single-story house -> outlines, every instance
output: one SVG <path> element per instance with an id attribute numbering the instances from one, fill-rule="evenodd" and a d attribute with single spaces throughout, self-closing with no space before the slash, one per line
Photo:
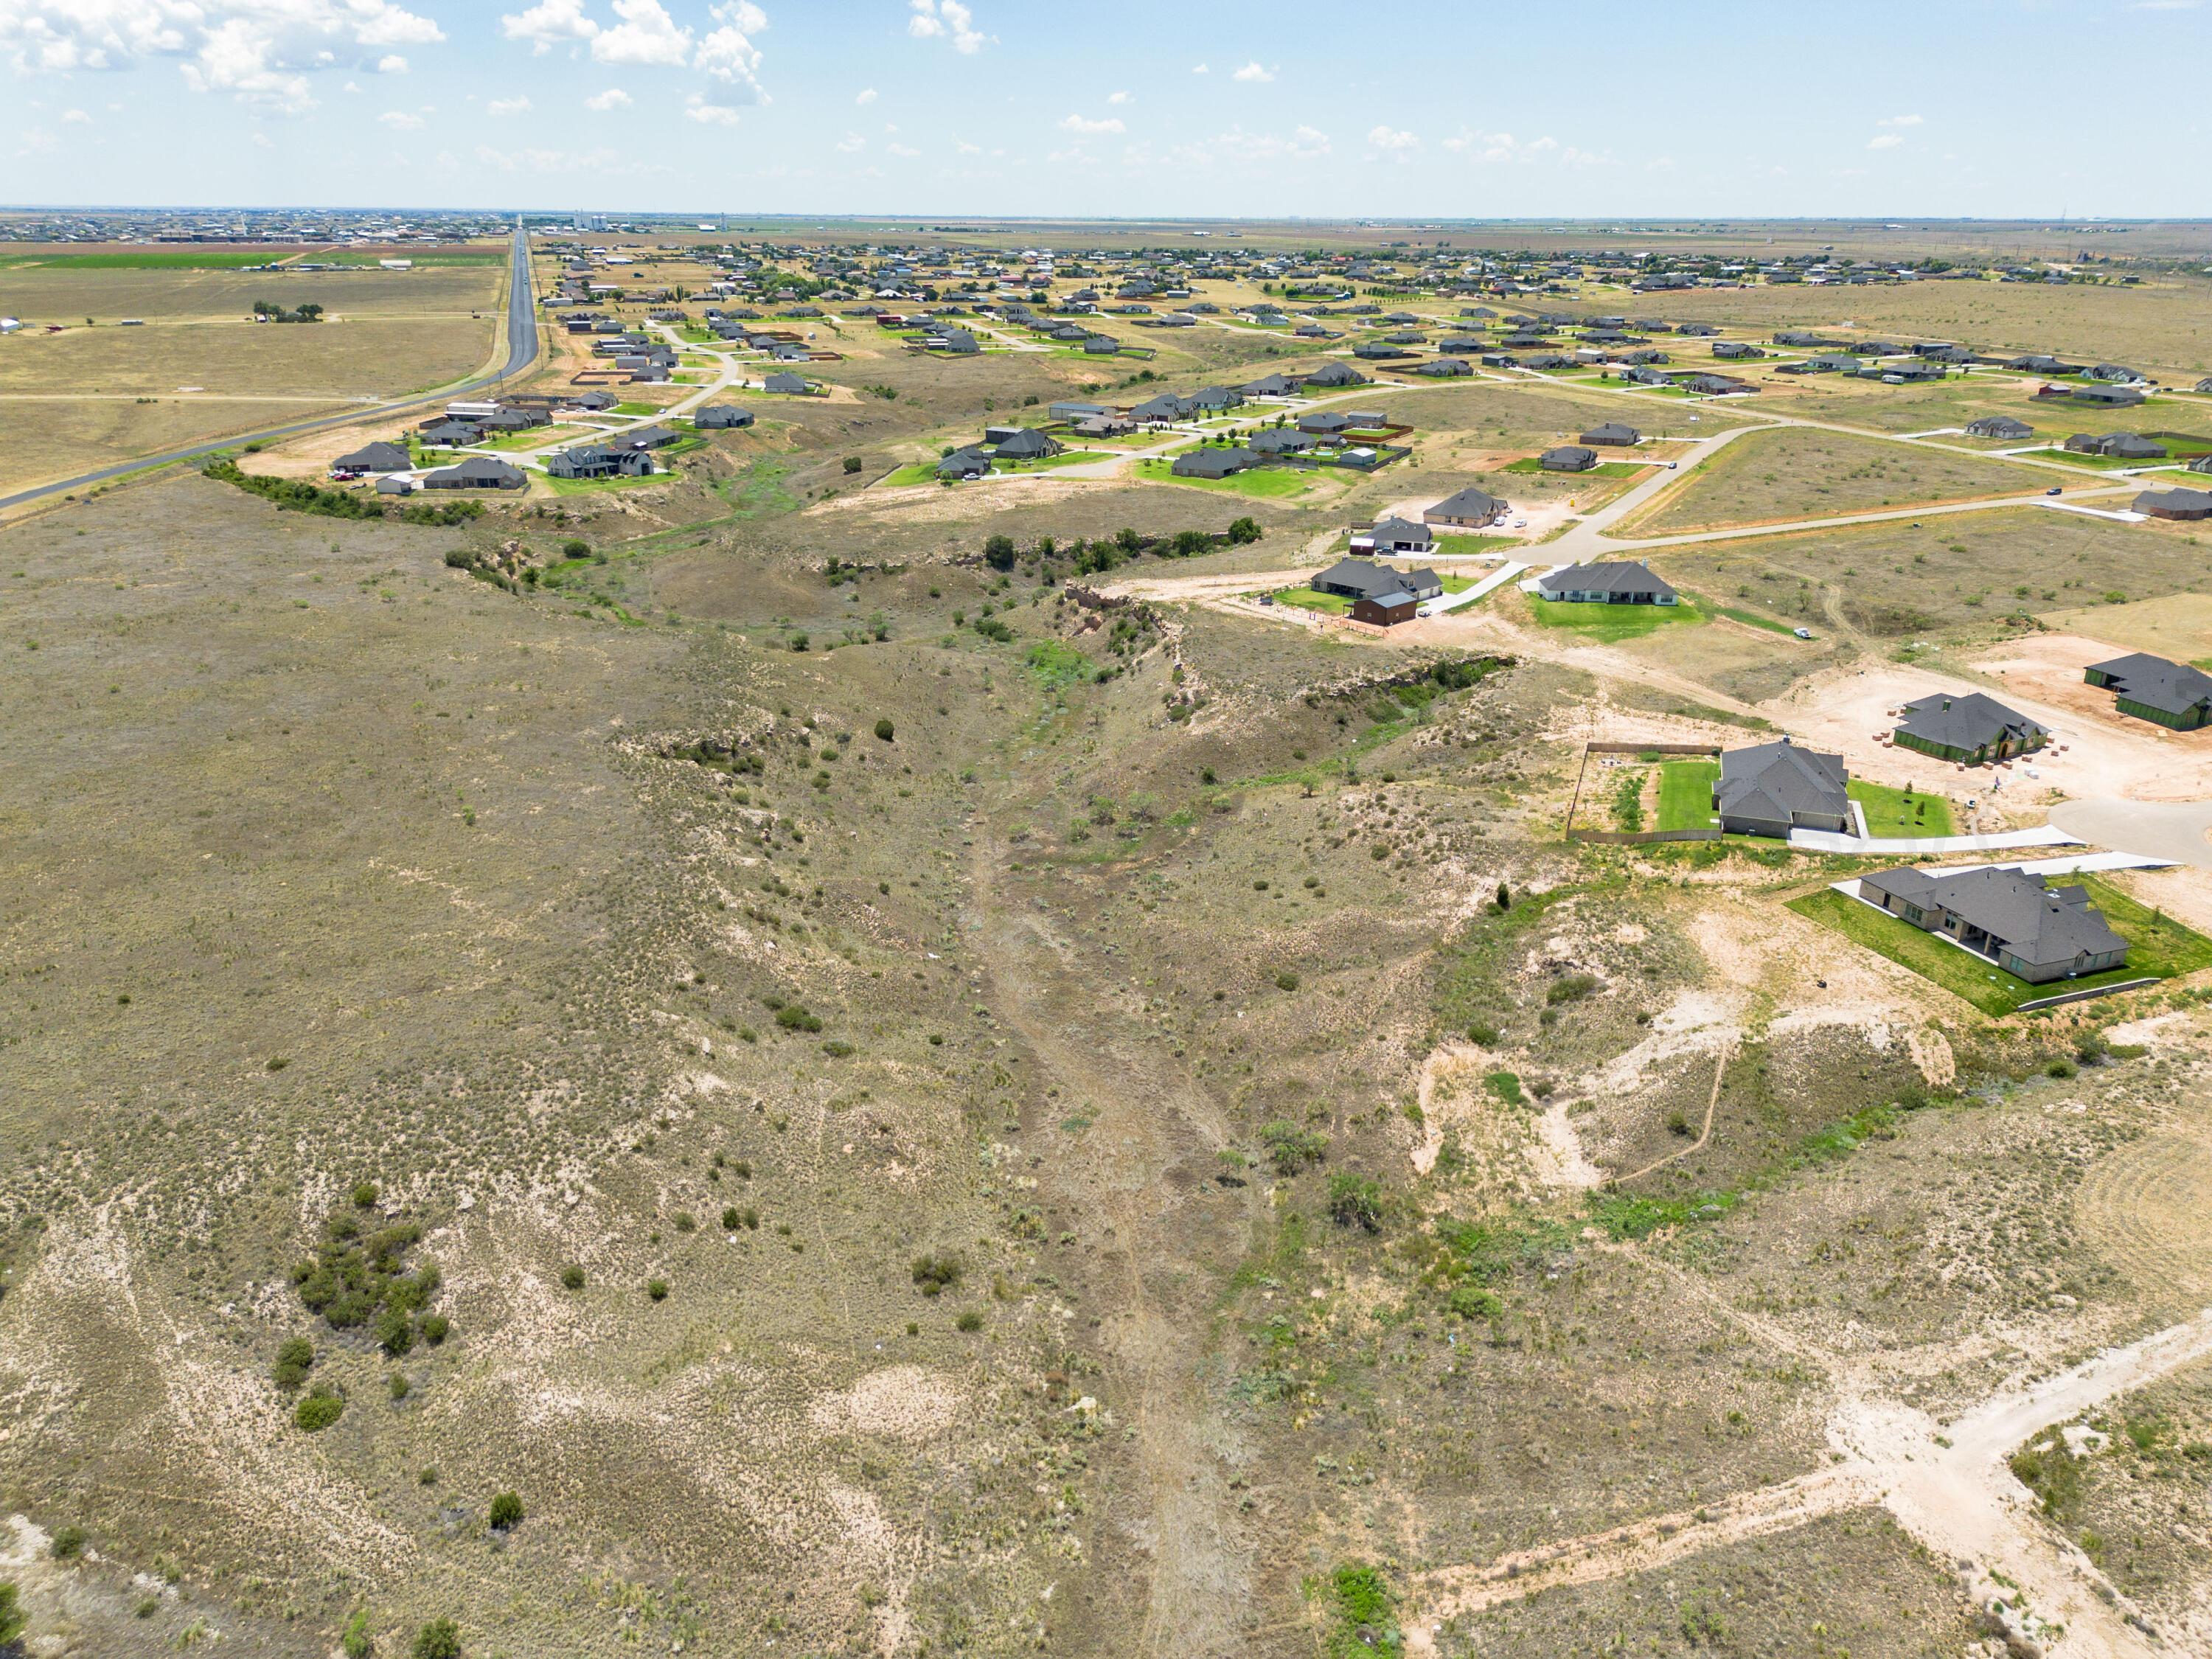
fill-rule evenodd
<path id="1" fill-rule="evenodd" d="M 656 423 L 614 434 L 606 441 L 611 446 L 634 450 L 650 450 L 665 447 L 682 441 L 683 434 Z"/>
<path id="2" fill-rule="evenodd" d="M 2029 983 L 2044 983 L 2125 966 L 2129 942 L 2113 931 L 2079 884 L 2051 888 L 2043 876 L 2014 868 L 1991 866 L 1937 877 L 1908 866 L 1860 878 L 1859 890 L 1864 900 L 1928 932 L 1939 933 Z"/>
<path id="3" fill-rule="evenodd" d="M 1366 378 L 1346 363 L 1337 362 L 1326 364 L 1304 377 L 1304 384 L 1310 387 L 1342 387 L 1367 384 Z"/>
<path id="4" fill-rule="evenodd" d="M 1633 447 L 1640 442 L 1640 434 L 1633 428 L 1620 422 L 1609 421 L 1580 434 L 1580 442 L 1586 446 L 1621 447 Z"/>
<path id="5" fill-rule="evenodd" d="M 605 444 L 573 446 L 548 458 L 545 467 L 549 477 L 564 479 L 588 479 L 619 477 L 653 476 L 657 469 L 649 453 L 640 449 Z"/>
<path id="6" fill-rule="evenodd" d="M 1599 458 L 1594 449 L 1580 446 L 1559 446 L 1546 451 L 1539 458 L 1539 467 L 1545 471 L 1573 472 L 1589 470 L 1598 464 Z"/>
<path id="7" fill-rule="evenodd" d="M 412 465 L 410 455 L 403 446 L 386 441 L 376 441 L 338 458 L 331 464 L 332 473 L 349 475 L 407 471 Z"/>
<path id="8" fill-rule="evenodd" d="M 941 459 L 935 469 L 939 478 L 973 479 L 988 475 L 991 470 L 991 458 L 981 446 L 970 446 L 956 450 Z"/>
<path id="9" fill-rule="evenodd" d="M 1768 354 L 1763 348 L 1744 342 L 1717 340 L 1711 347 L 1711 354 L 1716 359 L 1735 360 L 1762 358 Z"/>
<path id="10" fill-rule="evenodd" d="M 997 459 L 1012 460 L 1044 459 L 1061 453 L 1064 446 L 1041 432 L 1034 429 L 1024 429 L 997 444 L 995 453 Z"/>
<path id="11" fill-rule="evenodd" d="M 1462 358 L 1447 356 L 1435 359 L 1418 366 L 1413 372 L 1427 377 L 1437 378 L 1453 378 L 1468 375 L 1472 372 L 1469 365 Z"/>
<path id="12" fill-rule="evenodd" d="M 2118 711 L 2177 730 L 2196 730 L 2212 722 L 2212 677 L 2199 669 L 2144 653 L 2135 653 L 2088 666 L 2085 672 L 2086 683 L 2114 691 Z M 2208 511 L 2212 511 L 2212 496 L 2207 496 Z"/>
<path id="13" fill-rule="evenodd" d="M 1284 398 L 1294 395 L 1299 387 L 1299 381 L 1277 372 L 1265 376 L 1238 388 L 1246 398 Z"/>
<path id="14" fill-rule="evenodd" d="M 528 478 L 520 470 L 503 461 L 488 457 L 468 457 L 453 467 L 429 472 L 421 481 L 424 489 L 520 489 L 527 487 Z"/>
<path id="15" fill-rule="evenodd" d="M 700 409 L 695 416 L 695 427 L 700 430 L 738 429 L 752 426 L 756 420 L 752 411 L 731 405 L 715 405 Z"/>
<path id="16" fill-rule="evenodd" d="M 2106 407 L 2130 407 L 2141 404 L 2145 401 L 2145 393 L 2136 387 L 2119 385 L 2075 386 L 2066 390 L 2064 395 L 2071 401 Z"/>
<path id="17" fill-rule="evenodd" d="M 2040 747 L 2050 735 L 2039 724 L 1978 691 L 1958 696 L 1939 694 L 1907 705 L 1892 736 L 1897 743 L 1936 757 L 1969 764 L 1992 763 Z"/>
<path id="18" fill-rule="evenodd" d="M 1436 541 L 1432 532 L 1425 525 L 1413 523 L 1401 518 L 1391 517 L 1379 520 L 1368 530 L 1353 532 L 1349 544 L 1354 553 L 1422 553 L 1432 550 Z"/>
<path id="19" fill-rule="evenodd" d="M 1472 485 L 1458 491 L 1425 510 L 1421 517 L 1429 526 L 1458 529 L 1482 530 L 1497 523 L 1508 512 L 1508 503 Z"/>
<path id="20" fill-rule="evenodd" d="M 1346 413 L 1332 410 L 1314 410 L 1300 416 L 1297 423 L 1299 430 L 1314 435 L 1334 435 L 1349 429 L 1354 424 Z"/>
<path id="21" fill-rule="evenodd" d="M 2196 458 L 2186 464 L 2187 470 L 2197 473 L 2212 473 L 2212 453 L 2208 453 Z"/>
<path id="22" fill-rule="evenodd" d="M 1073 422 L 1069 429 L 1074 435 L 1085 438 L 1103 438 L 1123 435 L 1134 430 L 1133 424 L 1122 416 L 1110 412 L 1103 412 L 1097 415 L 1080 417 Z"/>
<path id="23" fill-rule="evenodd" d="M 1272 428 L 1257 433 L 1249 441 L 1249 447 L 1261 455 L 1276 455 L 1297 453 L 1316 447 L 1319 441 L 1315 435 L 1291 428 Z"/>
<path id="24" fill-rule="evenodd" d="M 1242 392 L 1229 387 L 1215 386 L 1201 388 L 1190 395 L 1189 401 L 1201 411 L 1218 412 L 1240 405 L 1244 400 Z"/>
<path id="25" fill-rule="evenodd" d="M 803 375 L 788 372 L 778 372 L 767 376 L 763 385 L 764 391 L 771 393 L 807 395 L 813 388 Z"/>
<path id="26" fill-rule="evenodd" d="M 417 486 L 411 477 L 396 473 L 379 477 L 374 486 L 374 492 L 380 495 L 404 495 L 415 493 Z"/>
<path id="27" fill-rule="evenodd" d="M 1674 381 L 1692 392 L 1706 396 L 1723 396 L 1752 393 L 1757 389 L 1751 384 L 1726 376 L 1710 374 L 1692 374 L 1678 378 Z"/>
<path id="28" fill-rule="evenodd" d="M 2131 432 L 2117 432 L 2101 434 L 2079 433 L 2068 436 L 2063 447 L 2074 453 L 2135 460 L 2164 459 L 2168 453 L 2164 446 Z"/>
<path id="29" fill-rule="evenodd" d="M 433 421 L 419 432 L 421 441 L 427 446 L 441 447 L 462 447 L 480 442 L 484 435 L 482 428 L 471 422 L 451 419 Z"/>
<path id="30" fill-rule="evenodd" d="M 1129 420 L 1138 424 L 1168 424 L 1188 418 L 1194 408 L 1188 399 L 1178 394 L 1169 392 L 1158 394 L 1129 410 Z"/>
<path id="31" fill-rule="evenodd" d="M 1565 567 L 1540 578 L 1537 592 L 1544 599 L 1560 601 L 1639 605 L 1674 605 L 1679 603 L 1678 592 L 1640 562 L 1605 562 Z"/>
<path id="32" fill-rule="evenodd" d="M 2033 428 L 2027 423 L 2014 417 L 1999 416 L 1981 418 L 1969 423 L 1965 429 L 1967 435 L 1981 438 L 2014 441 L 2025 441 L 2033 435 Z"/>
<path id="33" fill-rule="evenodd" d="M 1433 571 L 1425 569 L 1405 573 L 1367 559 L 1346 558 L 1314 576 L 1309 583 L 1315 592 L 1335 594 L 1353 599 L 1370 598 L 1401 592 L 1418 600 L 1438 597 L 1443 592 L 1442 582 Z"/>
<path id="34" fill-rule="evenodd" d="M 1794 828 L 1849 833 L 1853 824 L 1847 790 L 1848 775 L 1841 757 L 1798 747 L 1786 736 L 1778 741 L 1723 752 L 1714 793 L 1714 807 L 1725 832 L 1786 837 Z"/>
<path id="35" fill-rule="evenodd" d="M 1048 406 L 1048 414 L 1052 420 L 1072 422 L 1092 416 L 1103 416 L 1109 412 L 1105 406 L 1086 402 L 1066 401 L 1054 403 Z"/>
<path id="36" fill-rule="evenodd" d="M 1384 594 L 1355 599 L 1350 613 L 1353 620 L 1387 628 L 1413 619 L 1418 615 L 1418 603 L 1412 594 L 1401 591 L 1394 591 Z"/>
<path id="37" fill-rule="evenodd" d="M 1220 479 L 1255 466 L 1263 459 L 1254 452 L 1241 447 L 1212 447 L 1208 446 L 1176 458 L 1170 467 L 1171 477 Z"/>
<path id="38" fill-rule="evenodd" d="M 2137 371 L 2125 366 L 2103 362 L 2084 371 L 2088 379 L 2099 382 L 2120 386 L 2141 386 L 2147 383 L 2146 377 Z"/>
<path id="39" fill-rule="evenodd" d="M 2191 521 L 2212 518 L 2212 492 L 2190 489 L 2177 489 L 2160 491 L 2146 491 L 2137 495 L 2131 503 L 2132 510 L 2161 520 Z"/>

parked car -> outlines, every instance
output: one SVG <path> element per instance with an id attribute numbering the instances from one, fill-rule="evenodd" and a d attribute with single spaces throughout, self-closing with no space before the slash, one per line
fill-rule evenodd
<path id="1" fill-rule="evenodd" d="M 2053 485 L 2048 488 L 2045 492 L 2047 496 L 2057 496 L 2063 493 L 2063 486 Z"/>
<path id="2" fill-rule="evenodd" d="M 1794 636 L 1800 640 L 1809 641 L 1814 640 L 1814 636 L 1809 629 L 1802 627 L 1798 627 L 1792 629 Z"/>

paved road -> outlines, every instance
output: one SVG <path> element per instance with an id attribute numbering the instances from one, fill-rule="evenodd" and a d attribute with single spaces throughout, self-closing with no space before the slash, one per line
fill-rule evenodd
<path id="1" fill-rule="evenodd" d="M 538 352 L 538 334 L 526 233 L 519 226 L 513 239 L 507 327 L 507 357 L 500 370 L 417 397 L 357 408 L 340 414 L 289 424 L 131 459 L 72 477 L 0 497 L 0 512 L 154 467 L 194 459 L 250 442 L 265 443 L 416 410 L 457 398 L 520 373 L 532 364 Z"/>
<path id="2" fill-rule="evenodd" d="M 2063 831 L 2094 844 L 2136 854 L 2162 858 L 2200 868 L 2212 868 L 2212 802 L 2158 803 L 2110 799 L 2088 799 L 2065 802 L 2050 809 L 2050 822 Z"/>

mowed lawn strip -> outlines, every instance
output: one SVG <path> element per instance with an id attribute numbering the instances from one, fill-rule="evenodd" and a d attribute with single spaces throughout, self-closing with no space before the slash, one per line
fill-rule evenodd
<path id="1" fill-rule="evenodd" d="M 1656 829 L 1662 831 L 1716 827 L 1712 793 L 1719 775 L 1718 761 L 1693 759 L 1666 762 L 1660 768 Z"/>
<path id="2" fill-rule="evenodd" d="M 1789 902 L 1787 907 L 1926 978 L 1995 1018 L 2011 1014 L 2025 1001 L 2144 978 L 2168 979 L 2212 966 L 2212 940 L 2145 908 L 2094 876 L 2068 876 L 2063 882 L 2081 884 L 2112 927 L 2130 942 L 2129 962 L 2124 968 L 2039 985 L 2031 984 L 1938 937 L 1828 887 Z"/>
<path id="3" fill-rule="evenodd" d="M 1878 838 L 1905 838 L 1948 836 L 1956 833 L 1949 804 L 1945 798 L 1923 793 L 1918 794 L 1856 778 L 1847 783 L 1847 794 L 1863 808 L 1869 834 Z"/>
<path id="4" fill-rule="evenodd" d="M 1695 605 L 1682 603 L 1674 605 L 1623 605 L 1546 599 L 1531 595 L 1528 601 L 1533 618 L 1541 625 L 1572 630 L 1596 641 L 1608 643 L 1649 635 L 1664 625 L 1703 623 L 1706 617 Z"/>

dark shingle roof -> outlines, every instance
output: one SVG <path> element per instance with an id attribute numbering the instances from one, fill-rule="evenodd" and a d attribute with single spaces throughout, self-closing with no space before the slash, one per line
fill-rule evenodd
<path id="1" fill-rule="evenodd" d="M 1723 753 L 1716 799 L 1722 815 L 1787 823 L 1800 813 L 1850 817 L 1843 757 L 1801 748 L 1787 738 Z"/>
<path id="2" fill-rule="evenodd" d="M 1595 592 L 1626 597 L 1649 594 L 1656 598 L 1674 598 L 1677 591 L 1640 562 L 1605 562 L 1565 567 L 1540 579 L 1539 592 L 1546 596 L 1569 592 Z"/>
<path id="3" fill-rule="evenodd" d="M 1907 705 L 1896 729 L 1910 736 L 1959 750 L 1973 750 L 1995 744 L 2009 733 L 2023 739 L 2045 734 L 2039 725 L 1980 692 L 1957 696 L 1938 695 Z"/>
<path id="4" fill-rule="evenodd" d="M 1888 871 L 1862 878 L 1862 884 L 1893 895 L 1925 909 L 1939 906 L 1989 935 L 2024 963 L 2043 965 L 2068 963 L 2081 954 L 2095 955 L 2127 949 L 2128 942 L 2111 928 L 2079 884 L 2051 889 L 2041 875 L 2011 868 L 1989 867 L 1933 877 L 1917 870 Z"/>
<path id="5" fill-rule="evenodd" d="M 2091 665 L 2091 671 L 2106 676 L 2106 684 L 2118 696 L 2179 716 L 2212 701 L 2212 677 L 2196 668 L 2144 653 L 2136 653 Z"/>

